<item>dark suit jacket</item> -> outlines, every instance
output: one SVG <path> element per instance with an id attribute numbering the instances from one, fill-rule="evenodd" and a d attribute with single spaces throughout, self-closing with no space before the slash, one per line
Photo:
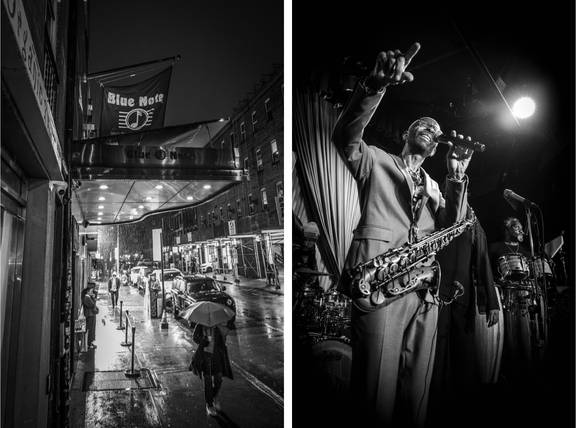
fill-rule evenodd
<path id="1" fill-rule="evenodd" d="M 474 320 L 476 307 L 482 312 L 499 308 L 490 261 L 486 238 L 486 234 L 478 220 L 474 226 L 455 239 L 445 248 L 439 252 L 437 259 L 441 266 L 441 275 L 440 294 L 448 290 L 454 281 L 460 282 L 464 288 L 464 294 L 451 304 L 464 307 L 462 313 L 467 313 L 467 317 Z M 476 293 L 472 292 L 475 285 Z M 478 299 L 475 300 L 475 293 Z"/>
<path id="2" fill-rule="evenodd" d="M 364 130 L 384 94 L 369 95 L 363 85 L 360 84 L 339 119 L 333 134 L 334 141 L 358 184 L 361 218 L 354 233 L 354 238 L 349 250 L 345 264 L 345 271 L 390 249 L 401 246 L 408 241 L 410 224 L 414 221 L 418 227 L 418 239 L 442 227 L 446 227 L 464 218 L 466 203 L 467 177 L 461 182 L 447 180 L 446 200 L 442 195 L 436 182 L 426 172 L 424 181 L 425 189 L 421 211 L 413 215 L 411 205 L 413 182 L 405 170 L 405 164 L 402 158 L 388 153 L 380 148 L 368 145 L 362 140 Z M 339 286 L 343 294 L 351 295 L 349 287 L 343 280 Z"/>

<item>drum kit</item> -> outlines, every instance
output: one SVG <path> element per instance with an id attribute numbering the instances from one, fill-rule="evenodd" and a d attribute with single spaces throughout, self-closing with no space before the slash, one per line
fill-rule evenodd
<path id="1" fill-rule="evenodd" d="M 298 280 L 296 282 L 294 312 L 295 327 L 299 331 L 299 335 L 310 344 L 311 353 L 316 366 L 321 371 L 332 381 L 337 390 L 346 391 L 349 385 L 351 365 L 350 326 L 351 318 L 351 304 L 350 299 L 342 294 L 334 288 L 334 284 L 326 291 L 319 286 L 316 279 L 321 276 L 332 276 L 329 274 L 308 269 L 296 270 Z"/>
<path id="2" fill-rule="evenodd" d="M 499 257 L 497 266 L 500 277 L 497 285 L 501 288 L 503 310 L 515 315 L 529 317 L 532 333 L 537 347 L 545 346 L 548 333 L 548 312 L 547 289 L 553 280 L 553 272 L 549 261 L 543 257 L 534 257 L 530 259 L 520 254 L 507 254 Z"/>

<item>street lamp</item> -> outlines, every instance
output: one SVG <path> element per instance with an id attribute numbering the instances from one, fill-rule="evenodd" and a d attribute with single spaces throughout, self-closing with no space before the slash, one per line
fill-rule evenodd
<path id="1" fill-rule="evenodd" d="M 161 272 L 162 294 L 162 312 L 161 329 L 168 329 L 168 322 L 166 313 L 165 296 L 164 273 L 164 238 L 163 240 L 164 234 L 164 216 L 161 220 L 162 222 L 162 226 L 160 234 L 161 260 Z"/>

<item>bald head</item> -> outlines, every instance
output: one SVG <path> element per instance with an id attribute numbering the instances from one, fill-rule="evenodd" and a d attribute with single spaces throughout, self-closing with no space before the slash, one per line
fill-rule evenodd
<path id="1" fill-rule="evenodd" d="M 437 144 L 434 139 L 437 135 L 441 134 L 440 126 L 435 119 L 428 117 L 423 117 L 414 121 L 403 135 L 405 143 L 409 152 L 416 154 L 420 154 L 426 157 L 429 157 L 435 155 Z"/>

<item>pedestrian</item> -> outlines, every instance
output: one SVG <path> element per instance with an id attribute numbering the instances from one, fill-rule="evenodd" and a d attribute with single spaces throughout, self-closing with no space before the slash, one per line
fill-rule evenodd
<path id="1" fill-rule="evenodd" d="M 120 281 L 118 277 L 117 276 L 116 272 L 113 272 L 111 277 L 108 282 L 108 288 L 112 303 L 113 309 L 116 307 L 118 298 L 118 292 L 120 287 Z"/>
<path id="2" fill-rule="evenodd" d="M 216 398 L 221 388 L 223 376 L 233 379 L 231 366 L 226 345 L 226 338 L 229 330 L 226 326 L 226 322 L 212 327 L 208 327 L 197 324 L 194 330 L 193 340 L 199 345 L 190 364 L 190 370 L 204 380 L 204 389 L 206 405 L 206 411 L 209 416 L 215 416 L 221 409 L 219 401 Z"/>
<path id="3" fill-rule="evenodd" d="M 96 304 L 95 282 L 88 282 L 87 287 L 82 290 L 81 295 L 82 304 L 83 308 L 83 312 L 86 319 L 86 326 L 88 338 L 89 349 L 97 348 L 93 343 L 95 340 L 95 335 L 96 315 L 100 312 Z"/>

